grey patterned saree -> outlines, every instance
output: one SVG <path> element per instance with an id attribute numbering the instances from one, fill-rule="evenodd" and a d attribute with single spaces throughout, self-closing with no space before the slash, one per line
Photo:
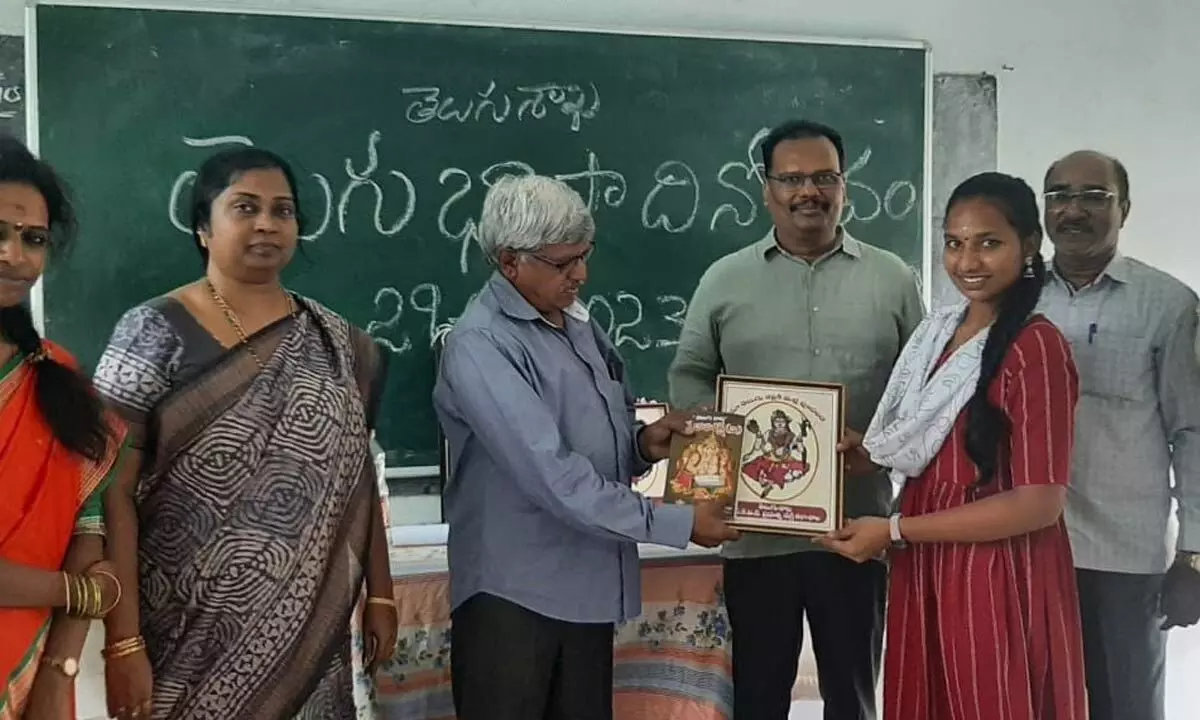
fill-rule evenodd
<path id="1" fill-rule="evenodd" d="M 331 720 L 355 717 L 348 623 L 361 586 L 372 513 L 379 513 L 378 493 L 369 452 L 369 422 L 381 385 L 382 356 L 369 337 L 315 302 L 296 298 L 302 311 L 254 334 L 245 345 L 226 350 L 192 327 L 183 308 L 162 298 L 129 311 L 121 320 L 96 371 L 96 386 L 130 424 L 135 443 L 143 448 L 143 464 L 138 489 L 140 604 L 142 629 L 154 672 L 154 719 L 270 720 L 295 717 Z"/>

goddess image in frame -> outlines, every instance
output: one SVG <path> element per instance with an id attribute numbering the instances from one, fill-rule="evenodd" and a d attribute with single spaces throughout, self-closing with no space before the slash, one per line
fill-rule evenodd
<path id="1" fill-rule="evenodd" d="M 769 417 L 769 428 L 764 433 L 756 416 L 766 413 L 750 411 L 746 426 L 747 435 L 754 437 L 752 448 L 742 457 L 742 480 L 757 484 L 756 492 L 765 499 L 775 490 L 777 495 L 788 495 L 808 476 L 811 468 L 807 443 L 812 425 L 809 419 L 801 413 L 798 420 L 782 407 L 775 407 Z"/>
<path id="2" fill-rule="evenodd" d="M 735 413 L 746 417 L 738 485 L 733 508 L 732 524 L 749 531 L 788 534 L 814 535 L 834 530 L 842 523 L 842 468 L 837 459 L 836 445 L 842 433 L 844 413 L 842 386 L 722 375 L 718 379 L 718 409 L 722 412 Z"/>

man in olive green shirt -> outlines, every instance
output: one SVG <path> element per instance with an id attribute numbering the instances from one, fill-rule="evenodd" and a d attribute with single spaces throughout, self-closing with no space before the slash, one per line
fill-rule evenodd
<path id="1" fill-rule="evenodd" d="M 669 378 L 671 404 L 680 408 L 714 403 L 717 373 L 845 384 L 848 428 L 864 431 L 875 410 L 900 350 L 924 315 L 918 280 L 913 270 L 894 254 L 850 238 L 839 223 L 845 201 L 844 146 L 836 130 L 801 120 L 778 127 L 762 143 L 766 178 L 764 195 L 775 229 L 760 241 L 716 261 L 702 277 L 691 302 Z M 802 640 L 802 616 L 808 614 L 827 720 L 875 719 L 875 693 L 883 637 L 886 571 L 881 562 L 859 564 L 822 550 L 807 539 L 750 533 L 724 547 L 726 600 L 733 632 L 734 718 L 787 720 Z M 892 489 L 885 474 L 848 477 L 845 484 L 846 516 L 888 515 Z"/>

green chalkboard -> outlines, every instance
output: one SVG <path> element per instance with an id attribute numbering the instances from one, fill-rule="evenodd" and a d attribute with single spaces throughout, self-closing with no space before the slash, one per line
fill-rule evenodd
<path id="1" fill-rule="evenodd" d="M 438 464 L 436 420 L 429 399 L 434 375 L 432 339 L 452 323 L 489 273 L 472 238 L 486 184 L 503 173 L 535 171 L 568 179 L 593 205 L 599 232 L 588 287 L 592 309 L 628 360 L 636 390 L 644 397 L 665 398 L 665 373 L 694 282 L 713 260 L 763 236 L 770 227 L 757 178 L 757 146 L 769 126 L 798 115 L 829 122 L 846 135 L 850 184 L 849 229 L 862 239 L 892 249 L 920 269 L 925 221 L 927 55 L 924 48 L 473 27 L 397 22 L 43 5 L 36 9 L 39 150 L 71 180 L 81 205 L 81 243 L 45 279 L 44 314 L 47 332 L 93 366 L 114 323 L 126 308 L 195 278 L 202 270 L 180 216 L 191 170 L 218 144 L 250 141 L 291 158 L 302 177 L 301 197 L 313 224 L 304 252 L 288 271 L 288 285 L 333 307 L 370 332 L 394 354 L 379 433 L 391 466 Z"/>

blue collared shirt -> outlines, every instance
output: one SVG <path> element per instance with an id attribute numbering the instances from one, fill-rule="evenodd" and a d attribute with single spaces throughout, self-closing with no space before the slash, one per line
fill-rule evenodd
<path id="1" fill-rule="evenodd" d="M 692 529 L 693 511 L 686 506 L 657 506 L 630 488 L 631 479 L 649 468 L 637 450 L 633 399 L 620 355 L 578 302 L 565 315 L 563 328 L 555 327 L 538 313 L 504 277 L 495 272 L 448 335 L 432 399 L 449 447 L 450 478 L 445 489 L 452 610 L 480 591 L 501 597 L 548 617 L 573 622 L 622 622 L 641 613 L 640 568 L 637 541 L 686 548 Z"/>

